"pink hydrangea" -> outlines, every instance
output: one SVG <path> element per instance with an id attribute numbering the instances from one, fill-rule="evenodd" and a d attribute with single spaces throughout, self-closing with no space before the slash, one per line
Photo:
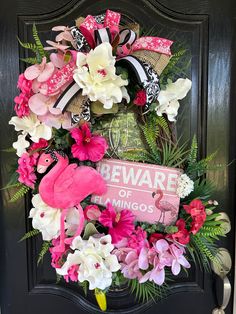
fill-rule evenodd
<path id="1" fill-rule="evenodd" d="M 147 233 L 142 228 L 138 226 L 134 232 L 129 236 L 127 246 L 134 249 L 139 253 L 143 247 L 149 247 L 149 243 L 147 239 Z"/>
<path id="2" fill-rule="evenodd" d="M 23 153 L 21 157 L 18 160 L 18 166 L 19 164 L 17 171 L 16 171 L 19 175 L 18 181 L 32 188 L 33 189 L 36 181 L 36 177 L 34 169 L 35 164 L 36 166 L 38 154 L 29 155 L 28 153 Z"/>
<path id="3" fill-rule="evenodd" d="M 32 81 L 26 79 L 23 73 L 21 75 L 20 73 L 17 84 L 17 88 L 19 88 L 22 92 L 26 94 L 30 94 L 32 87 Z"/>
<path id="4" fill-rule="evenodd" d="M 18 117 L 21 118 L 25 116 L 28 116 L 30 113 L 29 104 L 28 106 L 29 97 L 28 95 L 22 92 L 23 93 L 20 93 L 18 97 L 17 95 L 14 99 L 15 105 L 14 109 Z"/>

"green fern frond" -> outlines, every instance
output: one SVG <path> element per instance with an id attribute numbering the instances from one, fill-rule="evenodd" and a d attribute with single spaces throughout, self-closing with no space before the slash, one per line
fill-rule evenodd
<path id="1" fill-rule="evenodd" d="M 140 284 L 138 280 L 137 279 L 133 279 L 128 281 L 128 284 L 130 288 L 131 293 L 134 293 L 135 297 L 138 302 L 146 302 L 151 299 L 154 301 L 156 301 L 163 298 L 167 296 L 168 287 L 167 283 L 160 286 L 157 285 L 153 282 L 148 281 L 144 283 Z"/>
<path id="2" fill-rule="evenodd" d="M 213 240 L 206 237 L 199 233 L 191 237 L 191 240 L 189 246 L 188 244 L 188 248 L 192 247 L 192 251 L 191 248 L 189 251 L 191 255 L 194 255 L 196 261 L 197 261 L 200 268 L 209 271 L 211 270 L 210 263 L 211 262 L 219 264 L 221 262 L 216 258 L 217 252 L 217 247 L 214 243 Z"/>
<path id="3" fill-rule="evenodd" d="M 19 183 L 9 184 L 8 184 L 4 187 L 0 189 L 0 191 L 3 190 L 14 188 L 21 186 L 21 183 L 17 182 Z"/>
<path id="4" fill-rule="evenodd" d="M 60 275 L 56 273 L 56 284 L 59 284 L 63 277 L 63 276 Z"/>
<path id="5" fill-rule="evenodd" d="M 186 53 L 188 51 L 184 48 L 180 48 L 178 51 L 173 54 L 168 64 L 162 73 L 160 77 L 160 82 L 161 88 L 166 82 L 166 78 L 167 78 L 171 79 L 173 75 L 171 74 L 180 73 L 179 68 L 176 66 Z M 185 63 L 185 68 L 188 69 L 189 65 L 189 61 L 188 59 L 186 65 Z M 181 71 L 183 70 L 184 66 L 183 64 L 181 67 Z"/>
<path id="6" fill-rule="evenodd" d="M 35 57 L 36 58 L 32 57 L 28 57 L 30 58 L 22 58 L 20 59 L 21 61 L 26 63 L 30 64 L 34 65 L 32 64 L 37 64 L 38 62 L 37 58 Z"/>
<path id="7" fill-rule="evenodd" d="M 33 38 L 34 38 L 37 49 L 38 52 L 41 58 L 45 57 L 45 51 L 40 39 L 38 33 L 35 23 L 34 22 L 32 30 L 33 34 Z"/>
<path id="8" fill-rule="evenodd" d="M 34 229 L 30 231 L 25 234 L 19 241 L 20 242 L 21 242 L 27 239 L 35 236 L 39 234 L 40 232 L 39 230 L 35 229 Z"/>
<path id="9" fill-rule="evenodd" d="M 154 156 L 159 156 L 159 151 L 157 145 L 157 139 L 159 132 L 159 128 L 156 120 L 156 122 L 155 123 L 153 119 L 152 119 L 142 127 L 142 131 L 146 142 L 151 152 Z"/>
<path id="10" fill-rule="evenodd" d="M 21 198 L 24 197 L 24 196 L 30 189 L 31 188 L 23 184 L 20 184 L 18 191 L 12 196 L 9 202 L 15 202 Z"/>
<path id="11" fill-rule="evenodd" d="M 215 152 L 205 158 L 197 162 L 193 163 L 187 167 L 186 172 L 189 177 L 193 179 L 200 177 L 206 173 L 209 169 L 209 164 L 215 157 L 217 152 Z"/>
<path id="12" fill-rule="evenodd" d="M 219 226 L 209 227 L 211 226 L 203 226 L 199 232 L 199 234 L 204 235 L 202 236 L 213 238 L 215 239 L 216 236 L 224 236 L 224 232 L 222 228 Z"/>
<path id="13" fill-rule="evenodd" d="M 133 150 L 128 150 L 122 153 L 121 156 L 122 159 L 140 162 L 145 162 L 149 163 L 154 164 L 156 163 L 154 158 L 153 158 L 151 154 L 144 149 L 131 149 Z"/>
<path id="14" fill-rule="evenodd" d="M 30 43 L 24 43 L 18 38 L 17 38 L 19 43 L 23 48 L 28 49 L 34 52 L 35 53 L 37 52 L 37 48 L 36 44 Z"/>
<path id="15" fill-rule="evenodd" d="M 40 262 L 42 262 L 45 255 L 48 251 L 50 247 L 51 243 L 50 241 L 44 241 L 41 248 L 40 252 L 38 256 L 37 264 L 38 266 Z"/>
<path id="16" fill-rule="evenodd" d="M 1 149 L 2 152 L 11 153 L 16 153 L 16 149 L 12 147 L 4 149 Z"/>
<path id="17" fill-rule="evenodd" d="M 195 135 L 194 134 L 192 141 L 190 151 L 187 159 L 188 165 L 188 167 L 190 167 L 195 163 L 197 162 L 198 146 L 197 140 Z"/>

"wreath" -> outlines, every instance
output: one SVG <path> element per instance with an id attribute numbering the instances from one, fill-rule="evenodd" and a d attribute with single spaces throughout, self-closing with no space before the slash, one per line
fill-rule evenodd
<path id="1" fill-rule="evenodd" d="M 164 38 L 154 37 L 141 32 L 138 24 L 120 25 L 120 13 L 107 10 L 105 14 L 78 18 L 72 27 L 57 26 L 51 29 L 57 33 L 55 42 L 47 40 L 48 47 L 43 47 L 34 24 L 33 31 L 34 43 L 18 43 L 31 53 L 23 61 L 30 64 L 19 77 L 17 85 L 21 93 L 14 99 L 16 116 L 12 117 L 9 124 L 13 125 L 19 137 L 12 145 L 19 161 L 6 188 L 17 189 L 11 200 L 16 201 L 31 190 L 32 208 L 29 213 L 33 228 L 22 239 L 41 234 L 43 242 L 38 262 L 42 261 L 46 251 L 51 253 L 51 264 L 60 279 L 76 283 L 85 289 L 94 290 L 98 304 L 102 310 L 106 310 L 106 293 L 110 287 L 118 287 L 123 284 L 128 285 L 140 302 L 159 298 L 168 287 L 168 281 L 177 280 L 177 275 L 183 270 L 188 271 L 191 261 L 208 271 L 213 263 L 220 263 L 217 257 L 217 240 L 229 231 L 229 222 L 225 214 L 215 212 L 219 202 L 210 198 L 214 185 L 205 178 L 205 173 L 212 168 L 211 162 L 215 154 L 198 161 L 198 144 L 195 136 L 190 143 L 181 143 L 181 137 L 177 140 L 175 124 L 181 100 L 186 96 L 191 87 L 191 81 L 187 78 L 178 78 L 178 65 L 187 50 L 178 48 L 172 55 L 170 48 L 174 42 Z M 118 116 L 120 125 L 114 125 L 114 119 Z"/>

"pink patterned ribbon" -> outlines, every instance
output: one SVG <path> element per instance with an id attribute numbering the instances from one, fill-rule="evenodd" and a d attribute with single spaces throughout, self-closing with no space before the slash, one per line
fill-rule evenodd
<path id="1" fill-rule="evenodd" d="M 59 70 L 52 75 L 47 81 L 41 84 L 40 89 L 43 94 L 48 95 L 53 95 L 58 94 L 65 85 L 72 82 L 73 80 L 73 73 L 76 66 L 74 61 L 68 63 Z"/>
<path id="2" fill-rule="evenodd" d="M 95 17 L 88 15 L 80 26 L 80 30 L 84 36 L 91 47 L 94 48 L 96 44 L 95 41 L 95 34 L 94 36 L 95 31 L 104 28 L 109 28 L 110 31 L 112 36 L 112 40 L 114 39 L 117 34 L 119 34 L 119 25 L 121 16 L 119 13 L 111 11 L 112 10 L 107 10 L 104 18 L 104 22 L 100 23 L 96 21 Z"/>

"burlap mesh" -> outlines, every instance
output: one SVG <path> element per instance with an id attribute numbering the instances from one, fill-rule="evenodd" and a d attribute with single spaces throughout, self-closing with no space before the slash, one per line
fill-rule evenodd
<path id="1" fill-rule="evenodd" d="M 66 110 L 75 114 L 79 114 L 78 115 L 82 113 L 82 107 L 83 103 L 89 98 L 86 96 L 82 96 L 82 95 L 80 92 L 78 95 L 71 100 L 69 105 Z"/>
<path id="2" fill-rule="evenodd" d="M 85 19 L 84 17 L 81 17 L 77 18 L 75 22 L 76 22 L 76 26 L 79 28 L 81 24 L 82 24 Z"/>
<path id="3" fill-rule="evenodd" d="M 159 75 L 161 74 L 167 65 L 170 59 L 170 56 L 151 51 L 145 50 L 140 50 L 132 53 L 132 55 L 136 57 L 142 61 L 147 62 L 150 64 L 157 73 Z"/>

